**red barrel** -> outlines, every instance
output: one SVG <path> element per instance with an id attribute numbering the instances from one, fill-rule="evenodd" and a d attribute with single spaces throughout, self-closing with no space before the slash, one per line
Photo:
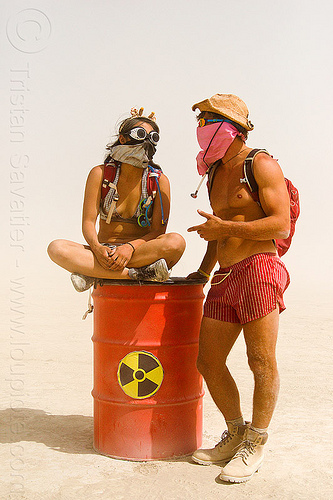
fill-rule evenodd
<path id="1" fill-rule="evenodd" d="M 165 283 L 149 283 L 141 284 L 131 281 L 116 281 L 106 280 L 95 288 L 92 295 L 94 304 L 94 387 L 92 393 L 94 400 L 94 450 L 110 457 L 141 461 L 177 457 L 190 454 L 201 446 L 202 440 L 203 389 L 202 378 L 196 368 L 200 325 L 202 316 L 203 283 L 174 278 Z"/>

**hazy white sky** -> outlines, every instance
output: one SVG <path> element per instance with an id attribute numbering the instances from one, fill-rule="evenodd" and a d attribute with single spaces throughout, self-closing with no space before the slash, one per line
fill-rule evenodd
<path id="1" fill-rule="evenodd" d="M 300 191 L 302 212 L 292 247 L 285 259 L 296 284 L 303 286 L 315 281 L 328 283 L 332 276 L 330 253 L 332 245 L 332 128 L 332 25 L 333 5 L 331 1 L 289 0 L 236 0 L 230 3 L 222 0 L 188 1 L 133 0 L 9 1 L 1 2 L 1 126 L 2 140 L 1 157 L 3 177 L 0 200 L 7 270 L 13 272 L 20 266 L 33 271 L 39 268 L 47 272 L 53 272 L 45 251 L 48 241 L 60 237 L 81 241 L 81 209 L 85 179 L 91 167 L 103 161 L 105 145 L 115 131 L 115 123 L 127 116 L 132 106 L 144 106 L 146 112 L 155 111 L 161 131 L 161 141 L 155 158 L 171 181 L 173 202 L 169 230 L 178 231 L 186 237 L 188 246 L 184 257 L 175 269 L 174 275 L 183 276 L 196 269 L 205 250 L 205 244 L 194 234 L 186 233 L 186 228 L 200 220 L 196 208 L 209 209 L 204 186 L 196 202 L 190 196 L 199 180 L 195 165 L 198 150 L 192 104 L 217 92 L 238 94 L 247 104 L 255 127 L 248 140 L 249 146 L 266 148 L 278 159 L 287 177 L 291 178 Z"/>

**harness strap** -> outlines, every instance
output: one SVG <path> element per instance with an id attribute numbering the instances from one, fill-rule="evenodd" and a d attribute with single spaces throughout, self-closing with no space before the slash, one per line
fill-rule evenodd
<path id="1" fill-rule="evenodd" d="M 110 188 L 110 189 L 114 189 L 114 193 L 113 195 L 111 204 L 107 215 L 106 221 L 107 225 L 111 223 L 111 219 L 113 214 L 118 200 L 119 200 L 119 196 L 116 185 L 112 183 L 109 184 Z"/>
<path id="2" fill-rule="evenodd" d="M 162 172 L 155 169 L 151 166 L 149 164 L 149 169 L 150 173 L 149 174 L 149 178 L 154 178 L 157 188 L 159 195 L 161 209 L 161 213 L 162 225 L 165 225 L 167 221 L 165 220 L 164 215 L 163 204 L 161 192 L 159 184 L 159 179 Z M 156 195 L 156 191 L 152 191 L 153 200 L 154 199 Z M 147 190 L 148 188 L 148 182 L 147 184 Z"/>

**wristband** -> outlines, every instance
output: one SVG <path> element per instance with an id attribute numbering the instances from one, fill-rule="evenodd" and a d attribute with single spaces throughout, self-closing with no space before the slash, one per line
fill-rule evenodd
<path id="1" fill-rule="evenodd" d="M 199 268 L 197 272 L 208 279 L 209 281 L 210 276 L 211 275 L 207 273 Z"/>
<path id="2" fill-rule="evenodd" d="M 135 247 L 129 242 L 124 243 L 127 244 L 131 246 L 133 250 L 133 254 L 135 251 Z"/>

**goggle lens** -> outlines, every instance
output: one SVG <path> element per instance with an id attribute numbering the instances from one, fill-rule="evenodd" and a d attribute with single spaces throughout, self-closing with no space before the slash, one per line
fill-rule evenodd
<path id="1" fill-rule="evenodd" d="M 147 135 L 152 139 L 150 139 L 153 144 L 156 145 L 158 143 L 159 139 L 159 135 L 156 131 L 152 131 Z"/>
<path id="2" fill-rule="evenodd" d="M 145 129 L 141 128 L 137 128 L 136 131 L 137 138 L 140 140 L 144 140 L 146 137 L 146 133 Z"/>

